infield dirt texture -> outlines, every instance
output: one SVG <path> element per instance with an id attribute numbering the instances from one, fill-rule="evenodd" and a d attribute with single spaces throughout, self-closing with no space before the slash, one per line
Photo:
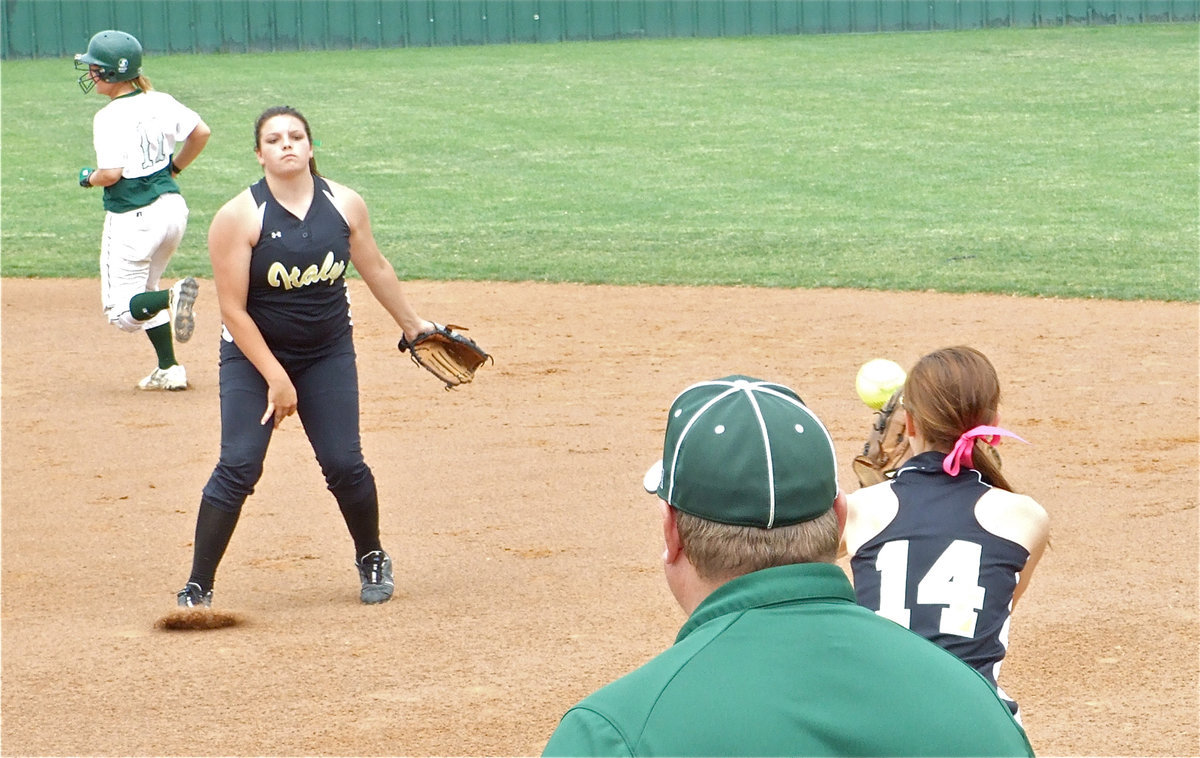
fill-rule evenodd
<path id="1" fill-rule="evenodd" d="M 348 536 L 295 416 L 276 434 L 258 491 L 251 497 L 217 578 L 216 606 L 244 620 L 239 626 L 196 633 L 156 630 L 188 574 L 196 506 L 218 452 L 217 309 L 213 284 L 202 281 L 196 336 L 178 350 L 195 388 L 186 393 L 146 394 L 132 388 L 153 365 L 147 341 L 117 333 L 102 318 L 96 280 L 3 280 L 2 752 L 6 755 L 510 755 L 539 753 L 561 714 L 580 698 L 669 646 L 683 620 L 661 577 L 659 515 L 639 481 L 658 449 L 669 402 L 689 382 L 740 372 L 793 385 L 825 421 L 838 443 L 842 487 L 856 487 L 848 461 L 860 448 L 871 414 L 854 393 L 854 372 L 868 358 L 889 357 L 907 366 L 928 350 L 965 342 L 986 351 L 998 368 L 1004 388 L 1003 424 L 1033 444 L 1004 443 L 1000 452 L 1016 486 L 1040 501 L 1052 515 L 1052 544 L 1016 614 L 1002 683 L 1021 703 L 1032 745 L 1042 755 L 1195 755 L 1200 752 L 1197 664 L 1198 310 L 1195 303 L 1109 302 L 907 293 L 412 282 L 406 290 L 423 317 L 463 324 L 497 358 L 473 384 L 450 393 L 394 349 L 398 332 L 358 279 L 352 283 L 363 400 L 364 450 L 380 484 L 383 541 L 396 563 L 397 595 L 385 606 L 360 606 Z"/>

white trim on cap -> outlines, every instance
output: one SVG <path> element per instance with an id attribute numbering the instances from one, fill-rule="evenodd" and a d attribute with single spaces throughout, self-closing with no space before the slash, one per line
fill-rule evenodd
<path id="1" fill-rule="evenodd" d="M 674 449 L 672 453 L 669 471 L 670 481 L 666 499 L 668 503 L 673 502 L 673 493 L 676 481 L 675 471 L 681 446 L 687 435 L 697 420 L 713 405 L 722 399 L 737 391 L 731 382 L 717 381 L 698 383 L 684 391 L 680 396 L 691 390 L 705 386 L 727 386 L 729 389 L 712 398 L 693 414 L 688 420 L 678 438 Z"/>
<path id="2" fill-rule="evenodd" d="M 806 404 L 789 394 L 779 392 L 766 386 L 779 387 L 783 386 L 773 383 L 761 382 L 754 386 L 762 391 L 773 395 L 789 402 L 801 409 L 822 432 L 828 444 L 828 448 L 832 462 L 836 481 L 837 467 L 837 458 L 832 437 L 825 425 Z M 837 490 L 840 491 L 840 483 Z"/>
<path id="3" fill-rule="evenodd" d="M 776 500 L 775 481 L 773 469 L 773 460 L 770 437 L 756 397 L 749 385 L 740 388 L 746 395 L 754 410 L 756 418 L 760 426 L 760 431 L 762 435 L 766 460 L 769 496 L 769 515 L 766 528 L 771 529 L 774 524 Z M 779 393 L 768 393 L 773 395 Z"/>

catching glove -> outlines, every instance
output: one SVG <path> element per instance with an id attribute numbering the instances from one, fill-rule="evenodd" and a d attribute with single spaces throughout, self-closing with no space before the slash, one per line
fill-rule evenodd
<path id="1" fill-rule="evenodd" d="M 896 391 L 876 413 L 862 453 L 854 458 L 852 467 L 862 487 L 874 485 L 892 477 L 900 466 L 912 455 L 905 431 L 906 414 L 900 402 L 902 392 Z"/>
<path id="2" fill-rule="evenodd" d="M 408 351 L 413 361 L 443 382 L 448 390 L 458 385 L 471 382 L 478 368 L 486 362 L 495 360 L 472 340 L 458 332 L 466 328 L 461 326 L 435 324 L 436 330 L 418 335 L 411 343 L 404 336 L 399 340 L 398 349 L 402 352 Z"/>

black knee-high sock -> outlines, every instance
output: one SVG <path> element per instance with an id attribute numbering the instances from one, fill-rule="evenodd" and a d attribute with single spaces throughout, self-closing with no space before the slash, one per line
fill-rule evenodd
<path id="1" fill-rule="evenodd" d="M 355 545 L 356 559 L 360 559 L 369 552 L 382 549 L 379 532 L 379 514 L 377 493 L 372 485 L 369 497 L 356 503 L 345 503 L 339 500 L 339 507 Z"/>
<path id="2" fill-rule="evenodd" d="M 193 563 L 189 582 L 199 584 L 203 593 L 212 589 L 215 573 L 227 547 L 238 520 L 239 513 L 221 509 L 202 498 L 198 514 L 195 533 Z"/>

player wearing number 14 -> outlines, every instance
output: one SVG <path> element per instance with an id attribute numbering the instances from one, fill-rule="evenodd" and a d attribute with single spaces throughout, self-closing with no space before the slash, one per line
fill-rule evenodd
<path id="1" fill-rule="evenodd" d="M 998 466 L 998 457 L 980 453 L 980 447 L 1016 435 L 998 427 L 999 383 L 993 366 L 983 354 L 970 347 L 951 347 L 923 356 L 908 374 L 901 400 L 907 419 L 906 433 L 914 454 L 890 480 L 850 493 L 842 553 L 849 553 L 857 602 L 929 639 L 974 667 L 993 684 L 1019 721 L 1017 704 L 997 686 L 1001 664 L 1007 652 L 1011 611 L 1026 589 L 1050 536 L 1046 511 L 1030 497 L 1015 493 Z"/>

